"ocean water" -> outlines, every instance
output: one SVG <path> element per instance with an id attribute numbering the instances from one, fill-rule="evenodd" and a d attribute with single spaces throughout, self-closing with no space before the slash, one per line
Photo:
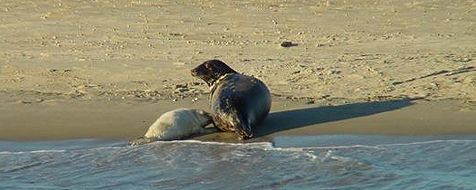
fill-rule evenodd
<path id="1" fill-rule="evenodd" d="M 78 140 L 39 142 L 22 142 L 0 141 L 0 189 L 476 189 L 476 136 L 402 137 L 357 135 L 328 135 L 307 137 L 277 137 L 271 142 L 239 144 L 186 141 L 157 142 L 141 146 L 133 147 L 127 146 L 126 142 L 88 139 Z"/>

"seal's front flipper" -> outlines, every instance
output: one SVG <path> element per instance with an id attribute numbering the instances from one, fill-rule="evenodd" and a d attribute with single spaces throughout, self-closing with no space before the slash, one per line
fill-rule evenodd
<path id="1" fill-rule="evenodd" d="M 208 127 L 206 128 L 202 128 L 202 130 L 201 134 L 208 134 L 217 132 L 221 131 L 217 128 L 215 127 Z"/>
<path id="2" fill-rule="evenodd" d="M 152 138 L 141 137 L 137 138 L 128 142 L 129 145 L 134 146 L 146 144 L 156 141 L 157 141 L 157 138 L 153 137 L 153 138 Z"/>

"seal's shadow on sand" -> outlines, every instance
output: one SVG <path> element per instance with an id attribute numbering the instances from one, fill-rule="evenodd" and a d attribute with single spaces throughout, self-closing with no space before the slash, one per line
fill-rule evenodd
<path id="1" fill-rule="evenodd" d="M 282 111 L 270 113 L 263 123 L 256 128 L 256 137 L 262 137 L 276 132 L 303 127 L 311 125 L 360 117 L 394 110 L 409 106 L 413 104 L 410 99 L 401 99 L 399 100 L 382 101 L 374 102 L 358 103 L 335 106 L 314 107 L 310 108 L 291 110 Z"/>

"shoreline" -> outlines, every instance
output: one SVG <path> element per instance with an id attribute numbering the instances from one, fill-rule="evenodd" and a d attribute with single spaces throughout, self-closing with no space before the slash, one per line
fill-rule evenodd
<path id="1" fill-rule="evenodd" d="M 474 12 L 475 3 L 471 1 L 369 1 L 288 1 L 282 2 L 260 1 L 202 1 L 166 2 L 132 1 L 128 3 L 117 1 L 29 1 L 0 1 L 0 24 L 2 39 L 0 49 L 0 139 L 29 140 L 83 138 L 116 138 L 127 139 L 142 135 L 150 124 L 163 112 L 180 107 L 202 108 L 208 110 L 207 102 L 208 86 L 190 75 L 190 69 L 207 60 L 220 59 L 238 72 L 255 76 L 267 85 L 274 97 L 273 112 L 257 133 L 257 140 L 267 141 L 275 135 L 358 134 L 422 135 L 427 134 L 475 133 L 474 124 L 476 97 L 476 38 Z M 214 141 L 236 141 L 231 134 L 215 134 L 193 138 Z M 423 100 L 405 102 L 403 98 Z"/>

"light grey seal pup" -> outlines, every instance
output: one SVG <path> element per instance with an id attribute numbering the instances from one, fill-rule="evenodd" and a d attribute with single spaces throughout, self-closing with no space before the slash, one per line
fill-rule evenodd
<path id="1" fill-rule="evenodd" d="M 215 126 L 222 131 L 234 131 L 240 139 L 248 139 L 254 137 L 254 128 L 268 116 L 271 106 L 271 95 L 266 85 L 261 81 L 254 77 L 241 74 L 237 72 L 219 60 L 208 60 L 191 70 L 192 76 L 199 78 L 206 82 L 211 89 L 210 96 L 210 100 L 211 108 L 215 115 L 214 120 Z"/>
<path id="2" fill-rule="evenodd" d="M 156 141 L 164 141 L 184 139 L 193 135 L 204 134 L 212 133 L 217 131 L 216 127 L 212 127 L 204 128 L 213 122 L 213 118 L 211 114 L 205 111 L 197 109 L 180 108 L 175 110 L 170 111 L 163 114 L 151 125 L 143 137 L 140 137 L 129 142 L 130 145 L 137 145 L 144 144 Z"/>

